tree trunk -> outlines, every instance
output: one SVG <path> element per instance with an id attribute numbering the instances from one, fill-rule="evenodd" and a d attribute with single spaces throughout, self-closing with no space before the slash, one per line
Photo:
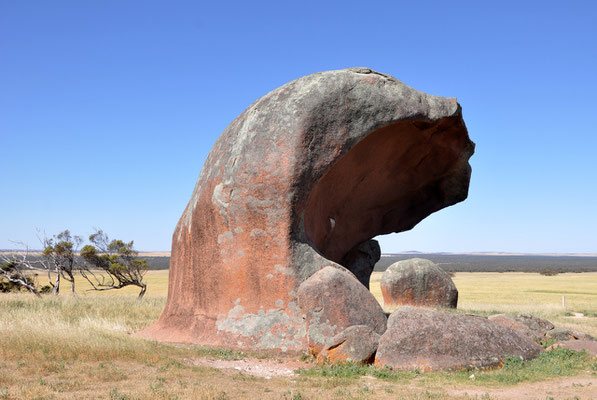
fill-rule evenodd
<path id="1" fill-rule="evenodd" d="M 54 295 L 58 295 L 59 294 L 60 286 L 60 274 L 61 273 L 57 272 L 56 277 L 55 284 L 54 282 L 52 294 Z"/>
<path id="2" fill-rule="evenodd" d="M 39 298 L 41 298 L 41 294 L 39 292 L 34 286 L 26 284 L 25 286 L 28 290 L 34 294 Z"/>
<path id="3" fill-rule="evenodd" d="M 138 298 L 139 300 L 142 299 L 146 291 L 146 285 L 142 283 L 137 286 L 140 286 L 142 288 L 139 294 Z"/>
<path id="4" fill-rule="evenodd" d="M 75 280 L 74 276 L 71 272 L 67 272 L 68 278 L 64 277 L 71 283 L 71 292 L 74 297 L 77 297 L 77 295 L 75 291 Z"/>
<path id="5" fill-rule="evenodd" d="M 77 295 L 75 291 L 75 285 L 74 276 L 73 279 L 71 281 L 71 291 L 73 296 L 76 297 L 77 297 Z"/>

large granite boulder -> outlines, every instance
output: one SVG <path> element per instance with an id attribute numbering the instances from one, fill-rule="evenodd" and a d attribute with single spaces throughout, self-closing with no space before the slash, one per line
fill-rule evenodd
<path id="1" fill-rule="evenodd" d="M 410 305 L 418 306 L 452 308 L 457 308 L 458 291 L 448 273 L 428 259 L 412 258 L 394 263 L 384 271 L 380 283 L 382 295 L 386 306 Z"/>
<path id="2" fill-rule="evenodd" d="M 356 325 L 366 325 L 379 335 L 385 332 L 387 319 L 383 310 L 373 295 L 348 271 L 340 268 L 326 267 L 316 273 L 300 285 L 297 293 L 299 306 L 305 316 L 308 344 L 311 354 L 318 355 L 324 348 L 338 344 L 334 337 L 350 327 Z"/>
<path id="3" fill-rule="evenodd" d="M 389 366 L 399 369 L 418 369 L 422 371 L 429 371 L 441 369 L 485 369 L 501 367 L 506 356 L 519 356 L 526 360 L 536 357 L 543 349 L 530 338 L 512 329 L 494 323 L 485 318 L 436 310 L 406 306 L 398 309 L 390 315 L 386 332 L 381 336 L 376 356 L 376 364 Z"/>
<path id="4" fill-rule="evenodd" d="M 378 235 L 409 230 L 431 213 L 464 200 L 467 196 L 471 170 L 468 161 L 474 150 L 462 118 L 462 109 L 455 99 L 432 96 L 413 89 L 392 77 L 363 67 L 312 74 L 288 83 L 257 100 L 228 126 L 214 145 L 203 167 L 190 200 L 173 234 L 167 305 L 159 320 L 140 335 L 164 341 L 192 342 L 207 345 L 280 352 L 301 352 L 307 347 L 305 324 L 297 304 L 297 288 L 311 275 L 325 266 L 340 265 L 351 250 Z"/>
<path id="5" fill-rule="evenodd" d="M 504 314 L 496 314 L 488 317 L 489 320 L 495 323 L 515 330 L 537 341 L 544 339 L 550 330 L 554 329 L 554 325 L 549 321 L 527 314 L 519 314 L 515 316 Z"/>

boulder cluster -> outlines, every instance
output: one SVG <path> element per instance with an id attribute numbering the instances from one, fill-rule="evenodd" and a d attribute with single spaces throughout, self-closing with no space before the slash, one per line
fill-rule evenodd
<path id="1" fill-rule="evenodd" d="M 310 351 L 320 362 L 344 362 L 373 363 L 400 369 L 416 369 L 427 371 L 439 369 L 493 368 L 502 366 L 506 356 L 517 356 L 527 359 L 535 358 L 542 349 L 531 338 L 513 329 L 493 322 L 486 318 L 459 314 L 435 309 L 407 306 L 403 306 L 394 311 L 388 318 L 375 298 L 349 271 L 333 267 L 325 267 L 306 280 L 298 289 L 299 306 L 306 317 L 308 343 Z"/>
<path id="2" fill-rule="evenodd" d="M 559 342 L 561 347 L 590 349 L 597 344 L 589 334 L 565 328 L 556 328 L 549 321 L 526 314 L 512 316 L 504 314 L 494 315 L 488 318 L 462 314 L 430 307 L 400 306 L 387 317 L 374 297 L 348 270 L 329 266 L 320 270 L 302 284 L 298 290 L 299 305 L 306 318 L 309 349 L 319 362 L 339 363 L 344 362 L 367 363 L 407 370 L 417 369 L 421 371 L 467 369 L 490 369 L 502 367 L 507 356 L 515 356 L 527 360 L 537 357 L 543 349 L 539 344 L 547 339 Z M 427 266 L 431 264 L 415 259 L 414 263 Z M 432 297 L 446 298 L 434 292 Z M 437 269 L 425 268 L 435 274 Z M 423 299 L 428 297 L 421 293 Z"/>

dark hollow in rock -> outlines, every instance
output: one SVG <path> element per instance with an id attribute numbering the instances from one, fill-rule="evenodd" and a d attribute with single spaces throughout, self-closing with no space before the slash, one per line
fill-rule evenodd
<path id="1" fill-rule="evenodd" d="M 458 291 L 448 273 L 428 259 L 412 258 L 394 263 L 384 271 L 380 283 L 381 292 L 386 306 L 406 305 L 448 308 L 457 308 Z"/>
<path id="2" fill-rule="evenodd" d="M 463 121 L 461 108 L 455 99 L 429 95 L 409 87 L 393 77 L 362 67 L 312 74 L 288 83 L 260 98 L 230 124 L 215 143 L 203 167 L 190 200 L 173 234 L 167 305 L 159 320 L 140 335 L 164 341 L 191 342 L 207 345 L 279 352 L 302 352 L 307 346 L 305 324 L 297 304 L 297 290 L 300 284 L 323 267 L 333 265 L 356 269 L 349 252 L 378 235 L 409 230 L 429 214 L 464 200 L 467 196 L 471 170 L 468 161 L 474 150 Z"/>
<path id="3" fill-rule="evenodd" d="M 354 275 L 344 269 L 332 267 L 325 267 L 301 284 L 298 290 L 298 304 L 305 316 L 309 349 L 312 354 L 317 355 L 325 348 L 336 344 L 334 337 L 350 327 L 356 325 L 366 325 L 379 335 L 385 332 L 387 319 L 380 305 L 372 294 L 358 281 Z"/>
<path id="4" fill-rule="evenodd" d="M 389 366 L 399 369 L 417 369 L 424 371 L 451 369 L 484 369 L 497 368 L 502 366 L 506 356 L 519 356 L 526 360 L 534 358 L 539 354 L 542 348 L 526 336 L 512 329 L 494 323 L 485 318 L 442 311 L 406 306 L 398 309 L 390 315 L 386 332 L 381 336 L 376 357 L 376 364 Z"/>
<path id="5" fill-rule="evenodd" d="M 342 363 L 347 362 L 369 364 L 373 363 L 375 354 L 378 346 L 380 335 L 369 326 L 363 325 L 356 325 L 346 329 L 339 334 L 333 337 L 329 345 L 320 352 L 317 358 L 318 362 Z"/>

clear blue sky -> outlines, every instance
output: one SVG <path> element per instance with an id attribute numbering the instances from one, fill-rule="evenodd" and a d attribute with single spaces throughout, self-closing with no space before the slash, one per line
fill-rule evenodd
<path id="1" fill-rule="evenodd" d="M 497 2 L 357 1 L 234 2 L 198 1 L 0 1 L 0 7 L 0 121 L 2 194 L 0 198 L 0 248 L 14 248 L 10 240 L 21 240 L 37 248 L 36 227 L 52 235 L 66 228 L 84 236 L 99 226 L 111 236 L 134 241 L 139 250 L 169 250 L 172 231 L 188 200 L 207 154 L 224 128 L 254 100 L 290 80 L 318 71 L 363 65 L 395 76 L 412 87 L 433 94 L 459 98 L 471 138 L 477 143 L 469 200 L 430 216 L 410 232 L 382 237 L 382 251 L 597 252 L 597 3 L 590 1 L 501 1 Z"/>

